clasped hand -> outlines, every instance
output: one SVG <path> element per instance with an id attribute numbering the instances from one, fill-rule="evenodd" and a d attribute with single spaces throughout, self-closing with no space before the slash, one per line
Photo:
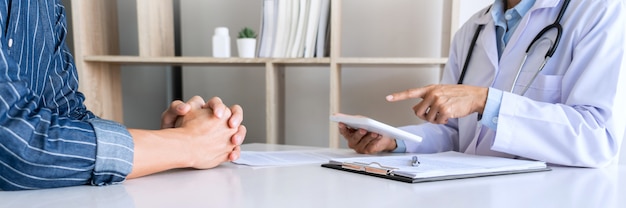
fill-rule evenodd
<path id="1" fill-rule="evenodd" d="M 200 96 L 195 96 L 186 102 L 178 100 L 172 102 L 167 110 L 162 114 L 161 125 L 161 129 L 172 128 L 183 128 L 187 137 L 196 148 L 191 148 L 192 151 L 196 151 L 193 158 L 200 161 L 190 166 L 201 169 L 210 168 L 218 165 L 223 162 L 237 160 L 240 155 L 240 146 L 245 138 L 246 132 L 245 126 L 241 124 L 243 120 L 243 111 L 240 105 L 234 105 L 228 108 L 219 97 L 213 97 L 206 104 Z"/>

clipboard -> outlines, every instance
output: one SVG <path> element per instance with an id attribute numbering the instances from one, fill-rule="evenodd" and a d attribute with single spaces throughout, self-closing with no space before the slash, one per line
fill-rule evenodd
<path id="1" fill-rule="evenodd" d="M 454 152 L 445 152 L 443 153 L 428 154 L 420 155 L 423 159 L 427 155 L 436 159 L 439 156 L 450 158 L 467 156 L 473 162 L 478 162 L 483 161 L 488 162 L 496 160 L 501 164 L 505 164 L 511 161 L 510 165 L 499 165 L 489 169 L 473 168 L 466 168 L 462 170 L 452 170 L 447 171 L 437 170 L 432 170 L 419 173 L 413 176 L 406 172 L 410 162 L 408 158 L 417 155 L 410 155 L 404 156 L 407 161 L 405 166 L 390 166 L 383 163 L 375 162 L 370 162 L 374 160 L 383 160 L 385 156 L 363 157 L 368 158 L 367 162 L 361 162 L 361 158 L 345 158 L 340 161 L 332 160 L 327 163 L 320 165 L 323 167 L 360 174 L 382 178 L 409 183 L 416 183 L 471 178 L 491 176 L 516 174 L 547 171 L 552 170 L 544 162 L 520 160 L 505 158 L 498 158 L 487 156 L 480 156 Z M 466 158 L 459 159 L 459 164 L 464 162 Z M 419 166 L 409 168 L 412 169 L 419 169 Z M 425 165 L 423 161 L 420 165 Z"/>

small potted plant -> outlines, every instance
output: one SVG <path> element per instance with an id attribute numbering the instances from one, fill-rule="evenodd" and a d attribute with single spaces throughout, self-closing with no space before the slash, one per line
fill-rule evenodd
<path id="1" fill-rule="evenodd" d="M 256 45 L 256 38 L 257 36 L 255 32 L 251 29 L 247 27 L 245 27 L 238 33 L 237 46 L 239 57 L 246 58 L 253 58 L 255 57 Z"/>

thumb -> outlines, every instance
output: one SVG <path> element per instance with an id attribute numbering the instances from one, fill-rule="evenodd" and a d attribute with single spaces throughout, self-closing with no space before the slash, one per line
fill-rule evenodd
<path id="1" fill-rule="evenodd" d="M 176 120 L 177 120 L 179 116 L 183 116 L 187 114 L 191 109 L 190 105 L 179 100 L 175 101 L 173 101 L 169 108 L 162 114 L 161 128 L 171 128 L 175 127 Z"/>

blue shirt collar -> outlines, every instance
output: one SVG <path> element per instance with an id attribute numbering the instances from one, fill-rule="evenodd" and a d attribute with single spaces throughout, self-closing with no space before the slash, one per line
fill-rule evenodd
<path id="1" fill-rule="evenodd" d="M 505 18 L 505 2 L 503 2 L 507 0 L 496 0 L 493 5 L 492 8 L 491 13 L 496 25 L 506 25 Z M 516 13 L 521 17 L 523 17 L 532 7 L 535 4 L 536 0 L 522 0 L 521 2 L 517 4 L 514 8 L 511 9 L 511 12 L 515 12 Z"/>

